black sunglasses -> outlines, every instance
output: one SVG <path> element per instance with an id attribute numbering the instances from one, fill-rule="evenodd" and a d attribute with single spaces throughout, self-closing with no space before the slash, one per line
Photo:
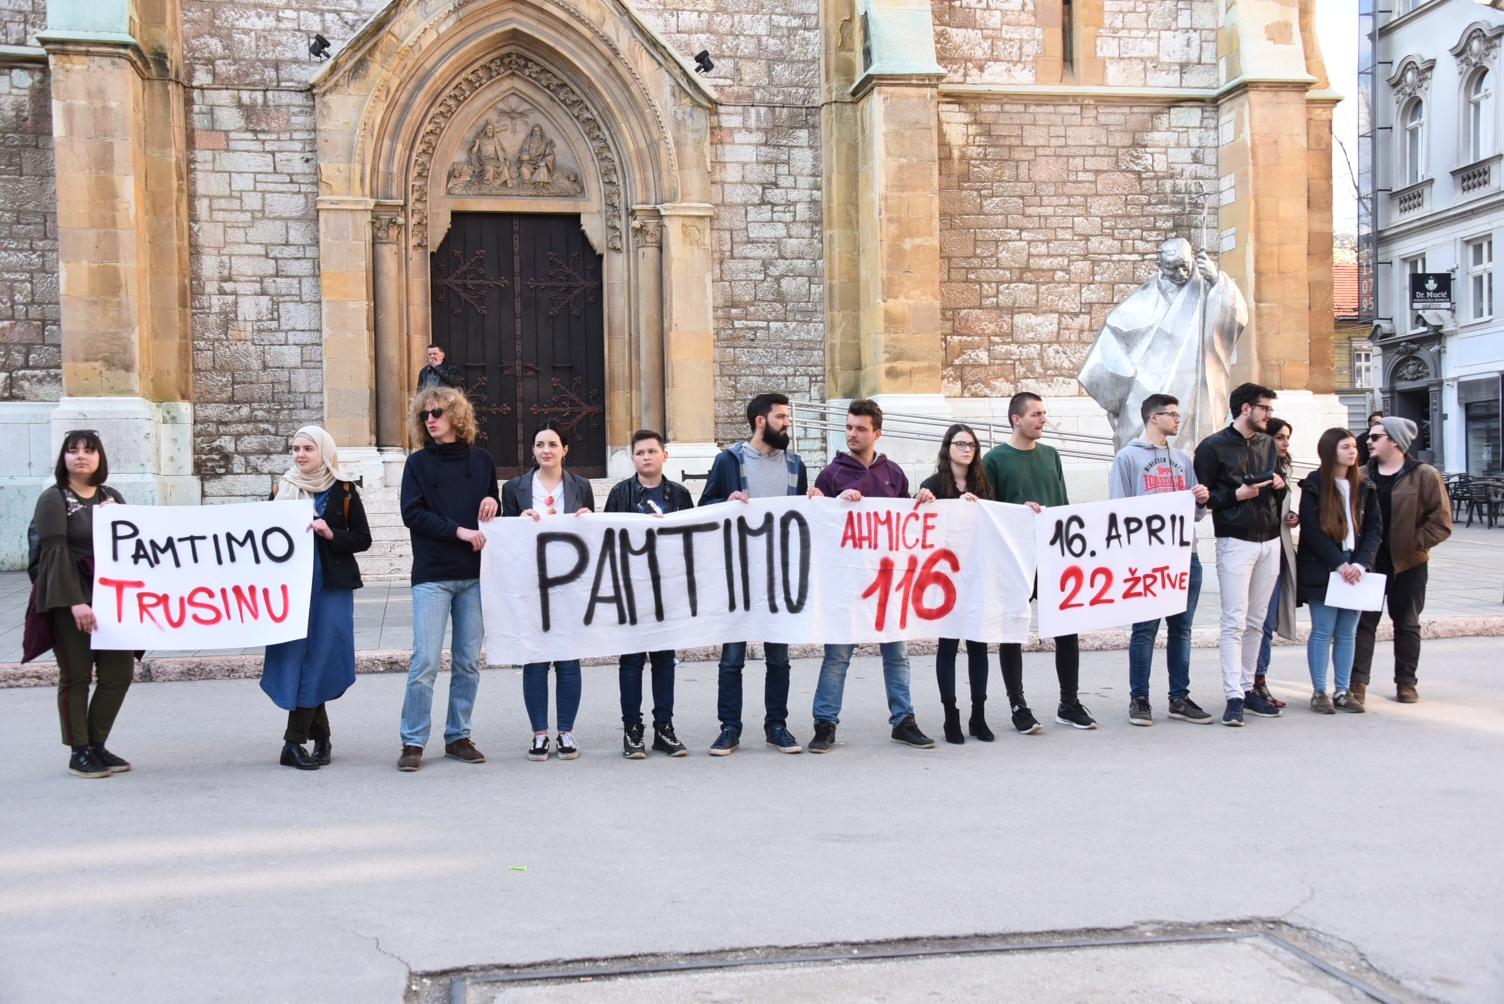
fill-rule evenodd
<path id="1" fill-rule="evenodd" d="M 1377 441 L 1386 438 L 1388 438 L 1386 434 L 1381 433 L 1377 434 L 1370 434 L 1366 437 L 1369 442 Z"/>
<path id="2" fill-rule="evenodd" d="M 445 408 L 434 408 L 436 409 L 422 410 L 419 413 L 420 417 L 426 421 L 430 418 L 435 419 L 441 418 L 445 413 Z"/>

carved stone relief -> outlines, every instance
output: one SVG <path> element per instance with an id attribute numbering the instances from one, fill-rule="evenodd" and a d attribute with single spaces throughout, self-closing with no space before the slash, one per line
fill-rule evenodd
<path id="1" fill-rule="evenodd" d="M 1396 366 L 1393 372 L 1393 380 L 1401 382 L 1413 382 L 1427 380 L 1431 374 L 1427 364 L 1418 356 L 1412 355 L 1404 358 Z"/>
<path id="2" fill-rule="evenodd" d="M 607 249 L 619 252 L 623 247 L 623 199 L 621 174 L 608 135 L 587 102 L 573 86 L 546 67 L 521 52 L 509 52 L 486 60 L 463 75 L 436 105 L 419 134 L 410 181 L 410 235 L 415 246 L 428 247 L 429 187 L 433 159 L 440 137 L 463 105 L 476 93 L 494 81 L 518 74 L 545 90 L 577 123 L 594 159 L 602 187 L 602 208 L 607 230 Z M 503 143 L 484 151 L 485 163 L 490 167 L 492 180 L 483 185 L 519 184 L 522 146 L 513 154 Z M 536 183 L 541 171 L 548 175 L 550 185 L 560 177 L 559 155 L 556 143 L 549 162 L 546 135 L 541 144 L 535 143 L 526 160 L 530 180 L 521 184 Z M 469 160 L 473 155 L 467 145 L 463 157 Z M 502 188 L 501 194 L 516 195 L 515 190 Z M 478 134 L 486 132 L 483 124 Z"/>
<path id="3" fill-rule="evenodd" d="M 576 158 L 571 150 L 551 136 L 545 126 L 532 120 L 532 108 L 513 95 L 498 105 L 492 114 L 482 119 L 465 139 L 447 177 L 447 193 L 454 195 L 501 195 L 513 197 L 575 197 L 583 194 Z M 520 133 L 520 140 L 511 138 Z"/>

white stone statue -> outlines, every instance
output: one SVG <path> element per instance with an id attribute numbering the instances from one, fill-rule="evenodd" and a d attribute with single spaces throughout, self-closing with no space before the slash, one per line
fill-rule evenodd
<path id="1" fill-rule="evenodd" d="M 544 135 L 541 125 L 533 125 L 518 153 L 517 162 L 518 173 L 524 183 L 545 186 L 552 182 L 555 159 L 555 142 Z"/>
<path id="2" fill-rule="evenodd" d="M 1188 449 L 1230 421 L 1227 398 L 1236 345 L 1248 321 L 1247 305 L 1241 292 L 1204 251 L 1194 257 L 1189 241 L 1176 237 L 1162 244 L 1158 252 L 1159 275 L 1143 284 L 1110 313 L 1077 378 L 1083 387 L 1109 414 L 1118 450 L 1126 446 L 1144 428 L 1140 410 L 1143 400 L 1151 394 L 1164 393 L 1178 397 L 1184 418 L 1178 443 Z"/>

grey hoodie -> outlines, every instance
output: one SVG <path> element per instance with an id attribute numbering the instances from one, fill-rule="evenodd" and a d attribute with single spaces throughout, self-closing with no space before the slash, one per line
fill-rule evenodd
<path id="1" fill-rule="evenodd" d="M 1156 447 L 1142 437 L 1133 441 L 1116 455 L 1110 474 L 1110 497 L 1114 499 L 1193 489 L 1198 483 L 1191 457 L 1186 452 L 1172 447 Z M 1203 507 L 1197 506 L 1196 519 L 1201 519 L 1205 511 Z"/>

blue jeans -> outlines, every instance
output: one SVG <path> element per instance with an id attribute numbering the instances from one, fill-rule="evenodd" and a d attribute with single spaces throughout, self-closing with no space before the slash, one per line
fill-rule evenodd
<path id="1" fill-rule="evenodd" d="M 1310 602 L 1311 629 L 1307 645 L 1308 665 L 1314 691 L 1326 691 L 1328 659 L 1335 670 L 1335 689 L 1342 692 L 1349 689 L 1354 661 L 1356 634 L 1360 611 L 1338 608 L 1315 602 Z"/>
<path id="2" fill-rule="evenodd" d="M 412 586 L 414 652 L 411 660 L 401 719 L 401 735 L 403 746 L 425 747 L 430 734 L 434 684 L 439 670 L 446 624 L 452 619 L 451 670 L 447 718 L 444 737 L 446 745 L 470 737 L 470 720 L 480 676 L 480 650 L 484 639 L 478 578 L 419 583 Z"/>
<path id="3" fill-rule="evenodd" d="M 1265 676 L 1271 659 L 1272 641 L 1277 629 L 1279 612 L 1283 587 L 1283 574 L 1276 580 L 1269 607 L 1262 629 L 1262 641 L 1256 665 L 1256 676 Z"/>
<path id="4" fill-rule="evenodd" d="M 553 663 L 556 681 L 557 727 L 559 732 L 572 732 L 581 697 L 581 665 L 579 660 L 562 660 Z M 523 666 L 523 687 L 524 701 L 534 734 L 548 731 L 548 709 L 549 705 L 547 679 L 549 663 L 529 663 Z"/>
<path id="5" fill-rule="evenodd" d="M 733 642 L 723 644 L 718 673 L 718 717 L 723 728 L 734 728 L 739 735 L 743 726 L 741 718 L 743 699 L 742 671 L 746 660 L 747 642 Z M 785 727 L 787 723 L 790 668 L 787 643 L 763 642 L 766 664 L 765 687 L 765 731 L 776 726 Z"/>
<path id="6" fill-rule="evenodd" d="M 674 694 L 675 653 L 672 649 L 646 653 L 623 654 L 619 660 L 619 685 L 623 725 L 641 725 L 643 721 L 641 710 L 642 696 L 642 675 L 645 662 L 651 661 L 651 682 L 654 706 L 652 711 L 654 726 L 672 723 Z"/>
<path id="7" fill-rule="evenodd" d="M 1202 584 L 1203 572 L 1199 558 L 1193 553 L 1191 558 L 1188 585 L 1187 605 L 1185 613 L 1164 618 L 1167 624 L 1167 661 L 1170 700 L 1180 700 L 1188 696 L 1192 630 Z M 1156 620 L 1133 624 L 1129 649 L 1130 675 L 1130 695 L 1148 700 L 1154 647 L 1160 621 Z"/>
<path id="8" fill-rule="evenodd" d="M 838 724 L 846 675 L 855 645 L 828 645 L 825 648 L 813 703 L 814 720 Z M 910 688 L 910 670 L 905 643 L 900 641 L 880 644 L 885 686 L 890 714 L 889 724 L 895 726 L 913 713 Z"/>

